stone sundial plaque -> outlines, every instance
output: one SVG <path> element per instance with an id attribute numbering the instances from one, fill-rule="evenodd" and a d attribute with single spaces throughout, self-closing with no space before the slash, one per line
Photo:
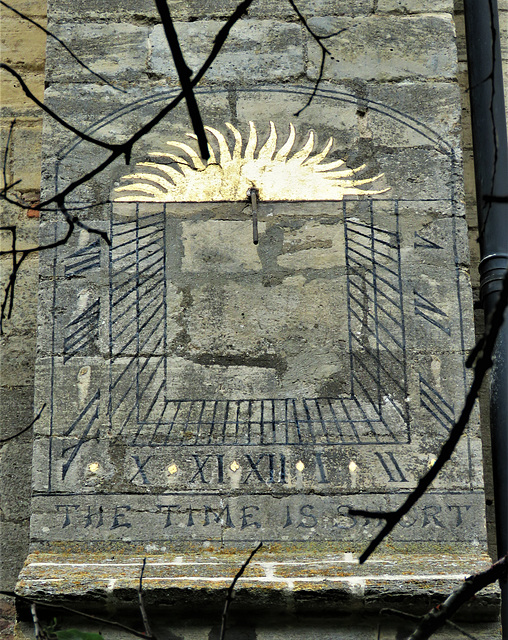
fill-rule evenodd
<path id="1" fill-rule="evenodd" d="M 290 122 L 276 91 L 259 94 L 271 109 L 271 121 L 256 110 L 256 96 L 243 95 L 245 117 L 230 125 L 225 118 L 207 129 L 212 155 L 207 164 L 198 157 L 196 141 L 183 132 L 153 139 L 129 170 L 119 165 L 111 181 L 112 204 L 102 207 L 93 225 L 107 232 L 111 246 L 82 229 L 67 244 L 41 256 L 41 316 L 38 368 L 38 400 L 49 404 L 36 430 L 32 531 L 33 548 L 51 555 L 71 549 L 75 561 L 57 560 L 65 570 L 50 589 L 73 591 L 78 569 L 88 568 L 96 584 L 133 587 L 143 557 L 149 554 L 147 586 L 162 589 L 219 576 L 223 588 L 246 553 L 262 540 L 271 563 L 270 575 L 254 563 L 250 585 L 283 588 L 315 581 L 319 588 L 345 588 L 349 578 L 337 578 L 336 566 L 353 577 L 374 570 L 355 567 L 354 557 L 380 529 L 380 521 L 350 516 L 349 507 L 383 510 L 396 508 L 434 461 L 463 403 L 467 382 L 463 357 L 473 340 L 471 290 L 466 274 L 465 226 L 456 181 L 457 163 L 453 147 L 423 124 L 380 103 L 364 102 L 381 137 L 397 126 L 408 138 L 397 154 L 343 148 L 343 127 L 316 114 L 355 112 L 355 96 L 331 90 L 319 93 L 304 122 Z M 388 538 L 390 553 L 451 554 L 441 579 L 461 574 L 461 556 L 480 561 L 485 543 L 480 442 L 476 420 L 434 486 Z M 18 587 L 26 592 L 47 577 L 51 562 L 31 557 Z M 247 190 L 258 189 L 258 244 L 253 243 L 253 213 Z M 46 240 L 60 236 L 65 226 L 50 220 L 41 229 Z M 434 574 L 416 554 L 410 563 L 412 575 Z M 406 578 L 388 578 L 384 567 L 382 580 L 403 592 Z M 309 557 L 325 578 L 308 574 Z M 217 573 L 205 571 L 202 559 L 212 559 Z M 199 568 L 184 572 L 177 556 Z"/>

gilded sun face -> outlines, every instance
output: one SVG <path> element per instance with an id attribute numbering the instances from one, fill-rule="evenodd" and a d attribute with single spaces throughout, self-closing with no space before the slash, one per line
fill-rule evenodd
<path id="1" fill-rule="evenodd" d="M 389 189 L 362 189 L 362 185 L 369 185 L 381 179 L 384 174 L 364 179 L 355 177 L 365 169 L 365 164 L 353 169 L 347 168 L 343 160 L 325 161 L 335 141 L 331 137 L 321 151 L 312 155 L 315 144 L 314 132 L 310 130 L 304 146 L 294 152 L 296 133 L 294 125 L 289 125 L 289 134 L 283 145 L 277 150 L 278 137 L 274 123 L 270 121 L 270 135 L 256 154 L 258 139 L 255 125 L 249 121 L 250 133 L 244 150 L 241 134 L 231 123 L 225 124 L 233 135 L 234 143 L 232 149 L 222 132 L 210 127 L 204 127 L 217 141 L 218 156 L 209 144 L 210 158 L 205 164 L 192 146 L 178 141 L 167 141 L 168 146 L 178 149 L 179 153 L 151 152 L 150 157 L 162 160 L 136 163 L 136 172 L 121 178 L 129 183 L 116 188 L 115 202 L 172 202 L 241 201 L 246 199 L 248 190 L 254 186 L 258 189 L 260 201 L 283 201 L 342 200 L 345 195 L 371 195 L 383 193 Z M 186 134 L 190 138 L 195 140 L 195 134 Z"/>

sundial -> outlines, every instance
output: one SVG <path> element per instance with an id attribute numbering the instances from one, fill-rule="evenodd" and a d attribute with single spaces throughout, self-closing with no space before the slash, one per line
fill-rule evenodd
<path id="1" fill-rule="evenodd" d="M 357 115 L 357 96 L 333 89 L 320 90 L 304 119 L 292 122 L 287 105 L 301 98 L 299 90 L 246 91 L 235 124 L 216 111 L 207 130 L 211 156 L 207 163 L 199 157 L 194 136 L 182 126 L 151 138 L 129 168 L 118 167 L 110 183 L 111 204 L 101 207 L 95 223 L 109 234 L 111 247 L 84 231 L 43 259 L 43 298 L 48 321 L 42 332 L 38 393 L 52 405 L 38 428 L 32 536 L 43 551 L 72 543 L 76 553 L 184 553 L 191 563 L 203 553 L 244 552 L 261 541 L 276 548 L 282 562 L 294 553 L 332 562 L 361 550 L 382 523 L 349 515 L 349 508 L 396 508 L 434 461 L 462 405 L 467 384 L 463 355 L 472 343 L 471 293 L 463 268 L 465 231 L 454 147 L 426 125 L 382 103 L 362 101 L 381 140 L 377 152 L 372 135 L 352 141 L 346 124 Z M 391 550 L 481 556 L 485 541 L 480 444 L 476 422 L 433 487 L 391 535 Z M 383 136 L 393 136 L 394 127 L 402 143 L 397 153 L 383 151 Z M 27 571 L 26 585 L 44 569 L 34 560 Z M 59 224 L 50 222 L 42 233 L 58 234 Z M 299 580 L 297 572 L 280 580 Z"/>

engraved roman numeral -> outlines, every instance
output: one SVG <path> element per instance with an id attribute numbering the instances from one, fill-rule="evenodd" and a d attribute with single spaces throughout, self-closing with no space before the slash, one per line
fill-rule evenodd
<path id="1" fill-rule="evenodd" d="M 415 314 L 423 318 L 428 322 L 438 328 L 449 336 L 450 336 L 451 332 L 448 315 L 442 310 L 424 296 L 415 290 L 414 291 L 414 302 Z"/>
<path id="2" fill-rule="evenodd" d="M 400 466 L 393 452 L 379 453 L 381 452 L 375 452 L 375 454 L 378 458 L 384 470 L 389 478 L 389 482 L 408 482 L 402 471 Z"/>
<path id="3" fill-rule="evenodd" d="M 141 462 L 140 458 L 137 454 L 132 456 L 136 464 L 137 470 L 130 480 L 132 483 L 137 477 L 139 475 L 141 476 L 143 484 L 150 484 L 145 471 L 146 466 L 153 456 L 149 455 L 144 462 Z"/>
<path id="4" fill-rule="evenodd" d="M 454 407 L 432 386 L 419 374 L 420 399 L 420 403 L 443 428 L 449 432 L 454 421 Z"/>

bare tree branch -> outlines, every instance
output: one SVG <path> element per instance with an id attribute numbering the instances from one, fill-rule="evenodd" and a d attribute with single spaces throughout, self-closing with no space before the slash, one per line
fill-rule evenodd
<path id="1" fill-rule="evenodd" d="M 233 598 L 233 592 L 236 584 L 243 574 L 254 556 L 264 544 L 261 541 L 256 548 L 252 551 L 246 561 L 244 562 L 234 578 L 228 589 L 225 603 L 222 615 L 222 620 L 219 640 L 224 640 L 226 633 L 226 627 L 229 608 Z"/>
<path id="2" fill-rule="evenodd" d="M 69 53 L 76 62 L 90 73 L 95 76 L 103 82 L 116 90 L 126 93 L 126 90 L 116 86 L 101 75 L 94 71 L 79 58 L 67 45 L 67 44 L 46 28 L 20 11 L 8 4 L 4 1 L 0 0 L 0 4 L 4 6 L 16 14 L 24 20 L 29 22 L 55 40 Z"/>
<path id="3" fill-rule="evenodd" d="M 15 598 L 31 605 L 35 605 L 39 607 L 44 607 L 50 609 L 64 611 L 93 621 L 101 624 L 105 624 L 122 630 L 134 636 L 147 640 L 157 640 L 152 637 L 146 635 L 146 633 L 138 631 L 128 626 L 110 619 L 103 618 L 68 607 L 64 605 L 55 604 L 47 602 L 35 600 L 17 594 L 9 591 L 0 591 L 0 595 Z"/>
<path id="4" fill-rule="evenodd" d="M 469 576 L 459 588 L 448 596 L 444 603 L 435 607 L 421 619 L 421 621 L 408 640 L 426 640 L 446 623 L 449 622 L 449 618 L 453 616 L 460 607 L 471 599 L 477 592 L 500 579 L 505 579 L 508 569 L 508 556 L 505 556 L 483 572 Z"/>
<path id="5" fill-rule="evenodd" d="M 161 19 L 179 78 L 183 93 L 186 101 L 194 132 L 196 135 L 202 158 L 208 160 L 210 156 L 206 135 L 203 123 L 191 82 L 192 70 L 187 66 L 179 43 L 177 34 L 166 0 L 155 0 L 156 5 Z"/>
<path id="6" fill-rule="evenodd" d="M 36 417 L 34 418 L 30 424 L 15 434 L 6 438 L 0 439 L 0 446 L 12 440 L 17 438 L 24 433 L 30 429 L 40 418 L 45 407 L 46 407 L 46 403 L 44 403 Z"/>
<path id="7" fill-rule="evenodd" d="M 10 125 L 4 154 L 3 163 L 3 187 L 0 193 L 0 197 L 6 194 L 9 189 L 20 182 L 20 179 L 9 185 L 8 186 L 7 176 L 7 172 L 8 156 L 10 147 L 10 143 L 12 135 L 13 130 L 17 119 L 13 119 Z"/>
<path id="8" fill-rule="evenodd" d="M 497 337 L 503 322 L 505 311 L 508 305 L 508 270 L 503 279 L 503 284 L 497 304 L 491 318 L 483 340 L 481 351 L 474 349 L 476 360 L 472 382 L 461 415 L 452 427 L 447 440 L 443 445 L 435 463 L 420 480 L 417 486 L 398 509 L 392 512 L 374 511 L 355 509 L 349 509 L 350 515 L 360 516 L 386 520 L 385 524 L 381 530 L 370 543 L 359 559 L 360 564 L 364 563 L 384 539 L 410 510 L 424 494 L 451 456 L 467 425 L 484 379 L 489 369 L 492 365 L 492 357 Z M 471 359 L 468 359 L 467 365 L 472 366 Z"/>
<path id="9" fill-rule="evenodd" d="M 381 614 L 393 615 L 405 619 L 415 621 L 421 620 L 422 616 L 420 616 L 395 609 L 389 608 L 385 608 L 380 611 Z M 466 631 L 461 627 L 455 623 L 450 620 L 446 620 L 445 622 L 448 626 L 452 627 L 458 631 L 463 635 L 471 640 L 477 640 L 477 638 Z"/>
<path id="10" fill-rule="evenodd" d="M 80 131 L 72 125 L 61 118 L 58 114 L 48 107 L 33 94 L 26 84 L 21 76 L 11 67 L 5 63 L 1 63 L 0 68 L 5 70 L 17 79 L 21 86 L 25 94 L 31 100 L 54 120 L 67 129 L 79 137 L 83 140 L 112 151 L 121 146 L 121 145 L 109 143 L 92 137 L 85 133 Z"/>
<path id="11" fill-rule="evenodd" d="M 183 90 L 155 116 L 122 144 L 111 144 L 92 137 L 80 131 L 62 119 L 52 110 L 41 102 L 30 90 L 19 74 L 13 69 L 7 65 L 1 63 L 0 67 L 12 74 L 20 83 L 27 96 L 57 122 L 83 140 L 111 151 L 111 155 L 97 166 L 69 184 L 66 188 L 37 205 L 37 210 L 42 211 L 47 210 L 49 205 L 55 203 L 66 219 L 69 225 L 69 230 L 65 237 L 56 243 L 34 247 L 20 252 L 16 249 L 15 240 L 15 232 L 13 232 L 13 242 L 11 250 L 0 252 L 0 255 L 13 254 L 13 265 L 0 310 L 0 336 L 5 318 L 10 318 L 12 312 L 16 279 L 19 268 L 26 257 L 33 252 L 51 248 L 67 243 L 73 232 L 76 225 L 99 235 L 109 244 L 109 237 L 103 232 L 89 227 L 80 221 L 77 216 L 70 218 L 68 212 L 64 208 L 65 198 L 71 193 L 107 168 L 113 162 L 120 156 L 125 156 L 126 163 L 130 163 L 130 158 L 134 144 L 151 130 L 187 96 Z M 211 52 L 193 79 L 188 81 L 188 88 L 193 88 L 199 83 L 217 56 L 228 37 L 231 29 L 247 10 L 253 0 L 243 0 L 237 7 L 215 37 Z M 28 208 L 21 203 L 7 197 L 7 186 L 4 180 L 4 188 L 0 193 L 0 197 L 21 208 Z M 4 159 L 5 164 L 8 151 L 8 144 Z M 19 252 L 20 258 L 16 259 Z"/>
<path id="12" fill-rule="evenodd" d="M 297 15 L 302 24 L 319 46 L 321 50 L 321 59 L 319 73 L 312 93 L 305 105 L 293 115 L 298 116 L 312 103 L 323 77 L 325 61 L 327 54 L 331 59 L 335 59 L 328 48 L 321 41 L 336 36 L 347 30 L 347 28 L 342 29 L 337 32 L 324 36 L 318 36 L 310 26 L 305 18 L 293 0 L 288 0 L 291 6 Z"/>
<path id="13" fill-rule="evenodd" d="M 40 208 L 66 197 L 77 188 L 101 172 L 120 156 L 124 155 L 127 163 L 129 163 L 133 145 L 149 132 L 185 98 L 183 91 L 182 91 L 143 126 L 131 136 L 131 138 L 122 144 L 116 145 L 110 156 L 99 165 L 71 183 L 64 189 L 41 203 Z M 191 86 L 195 87 L 203 77 L 218 55 L 228 36 L 231 29 L 247 10 L 253 0 L 243 0 L 238 6 L 214 39 L 212 50 L 200 69 L 190 82 Z"/>
<path id="14" fill-rule="evenodd" d="M 62 212 L 68 225 L 67 231 L 62 238 L 54 242 L 26 249 L 18 250 L 16 247 L 16 227 L 0 227 L 0 230 L 10 230 L 12 234 L 12 242 L 11 249 L 0 251 L 0 256 L 10 254 L 13 258 L 13 262 L 9 279 L 4 291 L 4 297 L 0 309 L 0 336 L 3 332 L 3 321 L 11 317 L 13 307 L 15 287 L 18 272 L 25 259 L 32 253 L 57 247 L 66 244 L 73 233 L 76 226 L 84 229 L 91 233 L 98 235 L 109 245 L 111 244 L 107 233 L 101 230 L 91 227 L 80 221 L 77 216 L 70 216 L 65 206 L 63 198 L 58 203 L 60 211 Z"/>
<path id="15" fill-rule="evenodd" d="M 147 614 L 144 604 L 143 595 L 143 578 L 144 572 L 146 565 L 146 556 L 143 560 L 142 566 L 140 574 L 138 590 L 138 596 L 139 606 L 142 618 L 146 636 L 156 640 L 156 636 L 152 633 Z"/>

